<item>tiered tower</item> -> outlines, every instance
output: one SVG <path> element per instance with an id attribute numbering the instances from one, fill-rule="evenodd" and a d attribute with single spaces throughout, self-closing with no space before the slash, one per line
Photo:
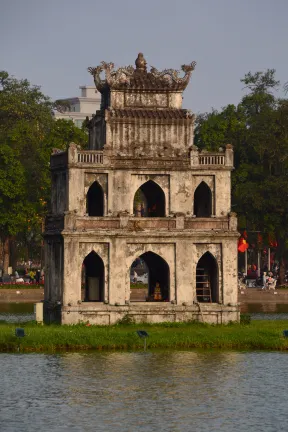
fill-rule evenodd
<path id="1" fill-rule="evenodd" d="M 45 243 L 46 269 L 44 315 L 46 322 L 78 323 L 88 321 L 99 324 L 112 324 L 128 315 L 136 321 L 157 322 L 197 319 L 215 323 L 239 320 L 239 308 L 237 302 L 237 218 L 231 211 L 231 172 L 233 168 L 233 150 L 231 144 L 218 153 L 200 152 L 193 144 L 195 115 L 190 111 L 182 108 L 182 94 L 189 82 L 195 63 L 182 66 L 183 78 L 177 71 L 170 69 L 161 72 L 153 67 L 148 72 L 145 59 L 140 52 L 135 62 L 136 68 L 130 66 L 114 70 L 114 64 L 102 62 L 97 68 L 89 68 L 101 97 L 101 108 L 89 122 L 89 150 L 82 150 L 72 143 L 67 152 L 55 151 L 51 158 L 52 186 L 52 210 L 46 221 Z M 146 298 L 135 301 L 130 288 L 131 265 L 138 258 L 147 265 L 148 289 Z"/>

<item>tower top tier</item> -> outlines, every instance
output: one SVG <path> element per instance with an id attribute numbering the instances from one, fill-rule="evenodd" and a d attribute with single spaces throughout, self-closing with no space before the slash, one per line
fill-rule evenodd
<path id="1" fill-rule="evenodd" d="M 135 63 L 135 67 L 130 66 L 114 69 L 114 64 L 102 61 L 100 65 L 96 67 L 89 67 L 88 70 L 94 78 L 95 85 L 98 91 L 103 95 L 108 93 L 119 92 L 126 94 L 128 97 L 133 99 L 133 95 L 141 93 L 149 94 L 153 93 L 164 94 L 168 97 L 176 93 L 182 93 L 188 85 L 192 72 L 196 66 L 196 62 L 186 65 L 181 66 L 183 77 L 179 71 L 172 69 L 166 69 L 162 71 L 158 71 L 155 67 L 151 67 L 147 72 L 147 63 L 142 53 L 139 53 Z M 149 103 L 149 98 L 146 99 L 147 103 L 141 104 L 141 108 L 167 108 L 162 102 L 157 103 L 157 98 L 152 96 L 153 103 Z M 180 98 L 177 98 L 178 101 L 177 106 L 169 106 L 172 108 L 181 108 L 182 104 L 182 97 L 179 105 Z M 104 79 L 100 78 L 104 71 Z"/>

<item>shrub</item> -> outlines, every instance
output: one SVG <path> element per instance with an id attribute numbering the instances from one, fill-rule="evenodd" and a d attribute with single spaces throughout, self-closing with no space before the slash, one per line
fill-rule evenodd
<path id="1" fill-rule="evenodd" d="M 119 325 L 128 325 L 135 324 L 135 322 L 133 318 L 133 317 L 130 316 L 132 315 L 127 314 L 123 316 L 124 317 L 120 319 L 117 323 Z"/>
<path id="2" fill-rule="evenodd" d="M 251 323 L 251 315 L 247 314 L 240 314 L 240 324 L 247 325 Z"/>

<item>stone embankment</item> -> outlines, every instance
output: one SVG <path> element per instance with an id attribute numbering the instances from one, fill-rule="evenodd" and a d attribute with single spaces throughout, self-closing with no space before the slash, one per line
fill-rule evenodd
<path id="1" fill-rule="evenodd" d="M 14 303 L 18 302 L 29 303 L 34 303 L 39 302 L 44 299 L 44 289 L 42 288 L 28 289 L 30 288 L 20 289 L 7 289 L 3 288 L 5 289 L 0 289 L 0 303 Z"/>
<path id="2" fill-rule="evenodd" d="M 254 288 L 250 288 L 239 292 L 238 296 L 238 300 L 241 304 L 250 303 L 288 303 L 288 290 L 284 289 L 273 291 L 259 290 Z M 44 299 L 44 288 L 34 289 L 28 289 L 0 289 L 0 303 L 25 302 L 32 302 L 30 303 L 38 302 Z"/>
<path id="3" fill-rule="evenodd" d="M 288 289 L 270 290 L 264 290 L 253 288 L 248 288 L 238 293 L 238 300 L 241 304 L 248 303 L 288 303 Z"/>

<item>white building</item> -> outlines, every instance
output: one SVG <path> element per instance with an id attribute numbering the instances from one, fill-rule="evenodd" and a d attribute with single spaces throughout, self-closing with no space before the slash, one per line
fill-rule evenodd
<path id="1" fill-rule="evenodd" d="M 100 110 L 101 96 L 97 91 L 95 86 L 80 86 L 81 92 L 81 96 L 77 97 L 62 99 L 64 101 L 70 103 L 70 107 L 67 111 L 63 112 L 55 112 L 54 115 L 56 119 L 63 119 L 72 120 L 76 126 L 81 128 L 83 122 L 87 116 L 91 119 L 92 115 L 96 113 L 97 110 Z"/>

